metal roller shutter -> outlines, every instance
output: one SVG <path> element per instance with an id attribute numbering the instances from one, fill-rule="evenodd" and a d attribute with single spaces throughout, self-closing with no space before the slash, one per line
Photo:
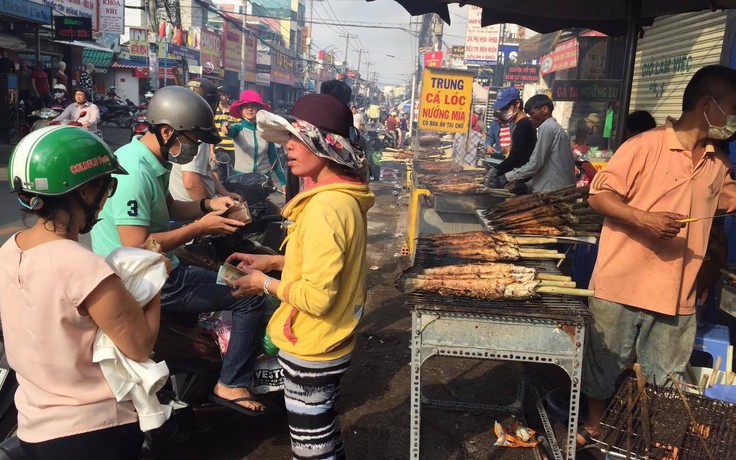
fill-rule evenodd
<path id="1" fill-rule="evenodd" d="M 667 116 L 680 116 L 682 95 L 689 80 L 696 71 L 704 66 L 720 63 L 726 23 L 727 12 L 714 12 L 677 14 L 656 19 L 651 27 L 644 27 L 645 35 L 639 42 L 635 64 L 631 103 L 631 110 L 646 110 L 652 113 L 658 125 L 663 124 Z"/>

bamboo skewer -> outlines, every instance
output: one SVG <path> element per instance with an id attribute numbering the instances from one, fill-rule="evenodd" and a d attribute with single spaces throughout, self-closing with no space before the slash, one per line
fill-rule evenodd
<path id="1" fill-rule="evenodd" d="M 736 379 L 736 373 L 732 372 L 730 372 L 726 380 L 726 384 L 728 385 L 732 385 L 733 384 L 735 379 Z"/>
<path id="2" fill-rule="evenodd" d="M 567 288 L 576 288 L 576 283 L 572 281 L 551 281 L 543 280 L 545 281 L 540 280 L 539 284 L 540 288 L 542 286 L 554 287 Z"/>
<path id="3" fill-rule="evenodd" d="M 642 394 L 641 399 L 640 413 L 642 420 L 642 425 L 643 435 L 645 442 L 645 447 L 647 452 L 651 452 L 651 429 L 649 405 L 649 396 L 645 390 Z M 634 369 L 635 373 L 639 389 L 640 389 L 646 385 L 648 379 L 644 375 L 640 363 L 634 363 Z"/>
<path id="4" fill-rule="evenodd" d="M 548 286 L 542 286 L 535 289 L 535 292 L 539 294 L 553 294 L 574 296 L 581 297 L 591 297 L 595 294 L 593 290 L 582 289 L 562 287 Z"/>
<path id="5" fill-rule="evenodd" d="M 695 418 L 691 407 L 686 397 L 678 385 L 672 373 L 671 372 L 668 376 L 679 395 L 688 414 L 692 425 L 692 430 L 696 433 L 707 456 L 710 460 L 714 460 L 713 455 L 704 438 L 702 432 L 698 428 L 699 424 L 697 422 Z"/>
<path id="6" fill-rule="evenodd" d="M 522 258 L 550 259 L 557 259 L 562 260 L 566 258 L 566 255 L 561 253 L 532 253 L 520 251 L 519 255 Z"/>
<path id="7" fill-rule="evenodd" d="M 572 281 L 572 278 L 568 276 L 541 273 L 537 273 L 536 275 L 536 279 L 546 281 Z"/>
<path id="8" fill-rule="evenodd" d="M 719 374 L 719 369 L 722 361 L 722 357 L 721 356 L 717 356 L 717 357 L 714 364 L 713 370 L 711 374 L 708 382 L 707 387 L 711 387 L 716 383 L 718 374 Z"/>
<path id="9" fill-rule="evenodd" d="M 535 245 L 550 244 L 554 244 L 559 242 L 558 238 L 554 237 L 515 237 L 517 244 L 522 245 Z"/>

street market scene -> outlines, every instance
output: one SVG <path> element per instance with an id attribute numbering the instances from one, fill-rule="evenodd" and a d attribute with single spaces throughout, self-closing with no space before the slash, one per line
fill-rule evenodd
<path id="1" fill-rule="evenodd" d="M 603 4 L 578 0 L 469 0 L 0 0 L 0 188 L 0 455 L 0 460 L 277 459 L 596 459 L 736 460 L 736 201 L 736 0 L 613 0 Z"/>

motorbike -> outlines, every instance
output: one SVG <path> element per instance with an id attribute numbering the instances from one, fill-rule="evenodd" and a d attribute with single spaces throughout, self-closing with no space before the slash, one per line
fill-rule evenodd
<path id="1" fill-rule="evenodd" d="M 146 120 L 148 103 L 142 103 L 138 106 L 138 110 L 135 114 L 135 122 L 132 127 L 131 139 L 136 136 L 145 134 L 149 130 L 149 125 Z"/>
<path id="2" fill-rule="evenodd" d="M 196 315 L 171 314 L 163 313 L 160 327 L 152 358 L 156 361 L 166 361 L 170 371 L 169 381 L 157 394 L 159 401 L 172 407 L 171 418 L 159 428 L 146 433 L 142 453 L 144 457 L 155 456 L 171 444 L 185 441 L 202 428 L 204 414 L 226 413 L 232 409 L 210 403 L 208 397 L 219 376 L 222 364 L 221 349 L 213 327 L 202 325 Z M 279 208 L 267 198 L 277 189 L 266 175 L 252 173 L 232 177 L 225 185 L 229 190 L 240 194 L 248 205 L 252 222 L 235 234 L 224 236 L 201 237 L 175 251 L 182 263 L 214 270 L 234 251 L 276 255 L 285 235 L 284 224 Z M 14 405 L 14 396 L 17 385 L 14 373 L 7 364 L 0 334 L 0 441 L 0 460 L 23 460 L 27 459 L 15 434 L 17 426 L 17 412 Z M 254 393 L 259 394 L 281 390 L 283 383 L 283 372 L 274 358 L 266 353 L 268 345 L 263 343 L 263 349 L 257 358 L 254 373 Z M 264 320 L 269 319 L 279 302 L 272 297 L 267 303 Z M 269 273 L 276 278 L 280 273 Z"/>
<path id="3" fill-rule="evenodd" d="M 99 106 L 100 112 L 100 123 L 113 123 L 120 128 L 125 128 L 130 129 L 133 123 L 133 118 L 130 107 L 126 104 L 104 104 Z"/>
<path id="4" fill-rule="evenodd" d="M 160 402 L 172 406 L 172 416 L 163 426 L 146 434 L 143 452 L 155 455 L 171 444 L 186 440 L 202 426 L 202 415 L 228 412 L 232 409 L 211 403 L 208 398 L 220 374 L 222 358 L 217 331 L 223 321 L 207 319 L 203 322 L 201 316 L 196 315 L 163 313 L 154 353 L 154 361 L 165 360 L 170 370 L 169 382 L 158 394 Z M 258 172 L 231 177 L 224 185 L 228 190 L 240 194 L 248 206 L 252 220 L 246 227 L 231 235 L 201 237 L 175 251 L 182 264 L 196 266 L 215 271 L 233 251 L 260 254 L 277 254 L 285 233 L 279 208 L 267 198 L 276 190 L 270 179 Z M 283 383 L 283 373 L 274 357 L 266 355 L 265 350 L 257 357 L 254 372 L 254 393 L 259 394 L 281 390 Z M 273 298 L 267 300 L 266 322 L 278 305 L 278 301 Z M 279 273 L 271 273 L 275 278 Z"/>
<path id="5" fill-rule="evenodd" d="M 83 127 L 82 123 L 78 121 L 72 120 L 62 120 L 58 121 L 51 121 L 47 126 L 59 126 L 57 125 L 70 126 Z M 98 129 L 94 131 L 89 130 L 99 137 L 104 140 L 102 130 Z"/>
<path id="6" fill-rule="evenodd" d="M 584 155 L 575 160 L 576 173 L 577 185 L 579 187 L 586 186 L 590 184 L 597 173 L 597 171 L 595 167 Z"/>
<path id="7" fill-rule="evenodd" d="M 18 386 L 15 373 L 9 366 L 7 360 L 2 338 L 2 332 L 0 332 L 0 442 L 0 460 L 23 460 L 26 458 L 19 441 L 15 434 L 17 427 L 17 411 L 14 404 L 14 398 L 15 392 Z"/>
<path id="8" fill-rule="evenodd" d="M 135 122 L 132 129 L 131 139 L 136 136 L 145 134 L 149 130 L 149 125 L 146 120 L 148 104 L 153 96 L 153 92 L 149 91 L 145 93 L 143 102 L 139 104 L 135 112 L 134 119 Z"/>

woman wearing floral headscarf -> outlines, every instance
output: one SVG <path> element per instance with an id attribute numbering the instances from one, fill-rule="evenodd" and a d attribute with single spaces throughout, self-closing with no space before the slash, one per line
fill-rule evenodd
<path id="1" fill-rule="evenodd" d="M 366 164 L 363 154 L 349 139 L 353 118 L 347 106 L 334 96 L 313 93 L 298 100 L 288 120 L 262 110 L 257 117 L 259 131 L 265 139 L 285 145 L 290 170 L 297 176 L 310 178 L 315 182 L 289 201 L 283 211 L 284 218 L 294 222 L 289 226 L 284 257 L 233 253 L 228 261 L 237 261 L 246 274 L 231 285 L 234 295 L 246 295 L 261 292 L 277 295 L 282 303 L 269 322 L 267 330 L 271 340 L 280 350 L 279 359 L 284 371 L 284 393 L 289 422 L 293 455 L 299 459 L 345 458 L 344 449 L 337 419 L 337 399 L 341 377 L 349 366 L 356 339 L 355 329 L 363 313 L 366 296 L 366 274 L 367 210 L 374 205 L 374 196 L 364 179 Z M 281 281 L 264 274 L 275 270 L 282 270 Z"/>

